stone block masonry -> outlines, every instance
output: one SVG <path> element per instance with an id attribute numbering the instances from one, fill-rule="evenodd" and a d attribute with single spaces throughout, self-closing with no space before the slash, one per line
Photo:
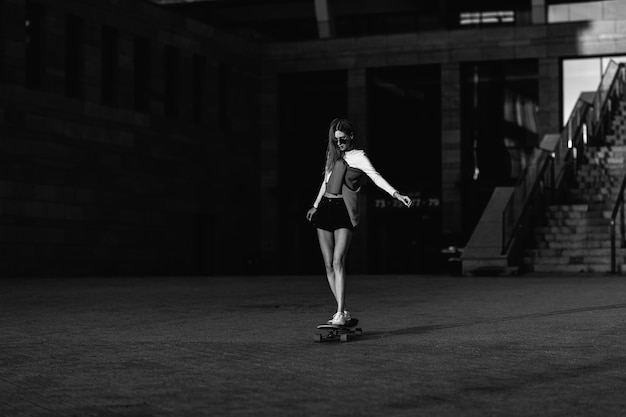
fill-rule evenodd
<path id="1" fill-rule="evenodd" d="M 88 5 L 72 0 L 49 2 L 2 0 L 0 6 L 0 229 L 0 276 L 202 275 L 220 271 L 243 272 L 254 251 L 259 227 L 254 217 L 244 215 L 245 208 L 231 204 L 241 193 L 258 200 L 257 168 L 258 146 L 253 140 L 258 58 L 253 46 L 234 37 L 188 21 L 146 2 L 94 1 Z M 233 237 L 232 224 L 255 237 L 243 243 Z M 233 85 L 221 83 L 218 66 L 228 66 Z M 32 30 L 25 35 L 24 22 L 36 13 L 39 17 L 31 21 Z M 85 36 L 77 39 L 69 36 L 70 27 Z M 165 61 L 167 49 L 177 62 Z M 140 97 L 147 103 L 143 107 L 134 102 Z M 145 44 L 145 52 L 135 49 Z"/>

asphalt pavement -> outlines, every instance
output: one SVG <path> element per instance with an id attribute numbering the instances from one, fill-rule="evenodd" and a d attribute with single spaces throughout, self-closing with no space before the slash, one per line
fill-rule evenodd
<path id="1" fill-rule="evenodd" d="M 30 416 L 564 416 L 626 416 L 626 277 L 606 275 L 483 277 L 349 275 L 346 305 L 363 330 L 363 335 L 348 342 L 314 342 L 315 326 L 331 316 L 335 307 L 324 276 L 293 276 L 0 279 L 0 415 L 9 417 Z"/>

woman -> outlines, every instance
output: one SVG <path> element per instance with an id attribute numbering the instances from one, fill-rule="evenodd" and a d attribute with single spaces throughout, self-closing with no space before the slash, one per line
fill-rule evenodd
<path id="1" fill-rule="evenodd" d="M 351 317 L 345 306 L 345 262 L 353 231 L 359 221 L 359 209 L 358 198 L 364 173 L 380 188 L 410 208 L 412 202 L 409 197 L 401 194 L 388 183 L 374 168 L 363 150 L 354 149 L 354 132 L 349 120 L 336 118 L 331 122 L 329 130 L 324 179 L 312 208 L 308 210 L 306 217 L 317 229 L 317 233 L 325 265 L 329 285 L 337 303 L 337 311 L 329 322 L 335 325 L 343 325 L 350 321 Z"/>

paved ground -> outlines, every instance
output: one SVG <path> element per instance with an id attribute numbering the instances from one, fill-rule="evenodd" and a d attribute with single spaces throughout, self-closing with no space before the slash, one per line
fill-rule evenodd
<path id="1" fill-rule="evenodd" d="M 349 307 L 360 320 L 365 335 L 349 343 L 313 343 L 314 325 L 333 314 L 333 303 L 323 277 L 282 277 L 0 280 L 0 416 L 234 416 L 626 416 L 626 278 L 606 276 L 562 277 L 471 278 L 439 276 L 350 276 Z"/>

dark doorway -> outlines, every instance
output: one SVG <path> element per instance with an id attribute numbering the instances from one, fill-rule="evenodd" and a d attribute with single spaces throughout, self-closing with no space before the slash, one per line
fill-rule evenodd
<path id="1" fill-rule="evenodd" d="M 368 183 L 368 233 L 369 271 L 375 273 L 429 273 L 438 270 L 441 233 L 441 136 L 440 69 L 437 65 L 382 68 L 367 70 L 368 103 L 368 153 L 375 167 L 395 188 L 412 197 L 415 205 L 407 210 L 372 183 Z"/>
<path id="2" fill-rule="evenodd" d="M 347 116 L 347 73 L 343 71 L 325 71 L 278 75 L 279 119 L 278 139 L 279 149 L 278 209 L 279 219 L 279 251 L 284 268 L 283 273 L 323 273 L 323 264 L 315 230 L 305 218 L 306 211 L 311 207 L 322 183 L 329 124 L 333 118 Z"/>
<path id="3" fill-rule="evenodd" d="M 461 68 L 462 171 L 463 217 L 463 228 L 466 239 L 470 236 L 496 186 L 513 186 L 526 168 L 526 159 L 539 140 L 536 123 L 538 95 L 538 60 L 504 61 L 472 63 L 464 64 Z"/>
<path id="4" fill-rule="evenodd" d="M 209 275 L 213 274 L 213 257 L 214 253 L 213 240 L 214 233 L 213 220 L 209 215 L 197 213 L 192 216 L 192 262 L 193 274 L 198 275 Z"/>

